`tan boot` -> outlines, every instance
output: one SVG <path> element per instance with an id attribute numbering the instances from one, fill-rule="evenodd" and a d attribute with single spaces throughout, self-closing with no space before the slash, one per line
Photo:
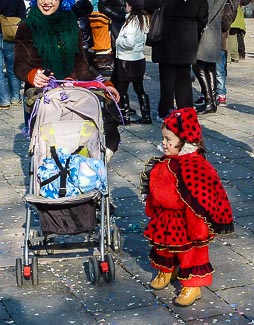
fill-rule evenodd
<path id="1" fill-rule="evenodd" d="M 184 307 L 192 305 L 196 300 L 201 298 L 201 292 L 200 287 L 183 287 L 181 290 L 181 292 L 175 300 L 174 299 L 174 304 L 177 306 Z"/>
<path id="2" fill-rule="evenodd" d="M 167 273 L 165 272 L 159 271 L 157 275 L 150 283 L 150 287 L 157 290 L 164 289 L 169 283 L 169 282 L 174 280 L 177 278 L 177 274 L 175 272 L 171 273 Z"/>

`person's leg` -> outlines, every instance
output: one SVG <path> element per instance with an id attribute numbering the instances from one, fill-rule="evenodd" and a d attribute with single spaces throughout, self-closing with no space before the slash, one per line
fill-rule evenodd
<path id="1" fill-rule="evenodd" d="M 176 254 L 180 264 L 179 272 L 179 276 L 182 286 L 191 286 L 189 287 L 198 286 L 206 286 L 211 285 L 212 281 L 212 273 L 214 272 L 213 268 L 210 263 L 209 258 L 209 253 L 208 246 L 201 247 L 193 247 L 191 250 L 184 252 Z"/>
<path id="2" fill-rule="evenodd" d="M 239 59 L 245 59 L 246 52 L 245 51 L 245 44 L 244 39 L 245 33 L 240 30 L 237 34 L 238 47 Z"/>
<path id="3" fill-rule="evenodd" d="M 176 105 L 178 109 L 180 108 L 189 107 L 193 107 L 193 95 L 192 88 L 191 73 L 191 69 L 190 65 L 182 65 L 184 66 L 178 65 L 180 66 L 176 66 L 176 76 L 175 89 L 175 93 Z"/>
<path id="4" fill-rule="evenodd" d="M 0 34 L 0 105 L 1 109 L 10 107 L 10 100 L 7 87 L 4 70 L 5 68 L 4 49 L 4 44 L 5 42 L 3 41 L 2 34 Z"/>
<path id="5" fill-rule="evenodd" d="M 176 69 L 174 65 L 159 63 L 159 67 L 160 87 L 160 99 L 158 109 L 158 114 L 160 118 L 163 118 L 167 116 L 171 111 L 175 109 L 174 104 L 174 97 L 176 73 Z"/>
<path id="6" fill-rule="evenodd" d="M 238 46 L 237 35 L 237 30 L 235 29 L 231 29 L 230 32 L 228 39 L 230 46 L 230 58 L 232 62 L 238 62 L 239 60 Z"/>
<path id="7" fill-rule="evenodd" d="M 205 98 L 206 94 L 207 91 L 208 93 L 207 87 L 208 89 L 206 74 L 205 69 L 205 65 L 203 61 L 197 61 L 192 67 L 194 73 L 199 82 L 200 88 L 200 90 L 204 98 Z"/>
<path id="8" fill-rule="evenodd" d="M 205 114 L 209 113 L 216 112 L 217 109 L 216 104 L 214 100 L 214 94 L 213 94 L 215 87 L 214 83 L 216 82 L 215 65 L 214 63 L 214 69 L 210 71 L 210 62 L 198 61 L 197 62 L 193 67 L 193 70 L 199 82 L 201 89 L 201 91 L 204 97 L 205 102 L 204 106 L 196 107 L 197 112 L 200 114 Z M 213 71 L 213 76 L 212 74 Z"/>
<path id="9" fill-rule="evenodd" d="M 117 89 L 119 93 L 120 97 L 120 108 L 122 113 L 123 119 L 125 124 L 130 124 L 130 113 L 129 115 L 130 105 L 128 93 L 129 82 L 118 80 L 118 85 Z"/>
<path id="10" fill-rule="evenodd" d="M 227 70 L 227 66 L 226 51 L 221 51 L 221 57 L 220 61 L 216 63 L 216 74 L 217 88 L 216 93 L 219 95 L 226 95 L 226 84 Z"/>
<path id="11" fill-rule="evenodd" d="M 14 43 L 4 41 L 4 45 L 5 61 L 7 76 L 9 88 L 10 98 L 12 104 L 20 104 L 21 102 L 20 90 L 21 88 L 21 81 L 15 76 L 13 68 L 14 66 Z"/>
<path id="12" fill-rule="evenodd" d="M 227 52 L 225 51 L 221 51 L 221 59 L 220 61 L 216 63 L 216 73 L 217 91 L 216 89 L 217 99 L 218 105 L 222 107 L 222 106 L 226 106 L 226 96 L 227 92 L 226 88 L 227 68 Z"/>
<path id="13" fill-rule="evenodd" d="M 201 293 L 200 286 L 206 286 L 211 285 L 212 281 L 212 274 L 214 271 L 209 261 L 208 245 L 203 247 L 195 247 L 188 251 L 187 252 L 179 253 L 177 255 L 180 265 L 178 277 L 182 286 L 181 292 L 178 296 L 173 302 L 178 306 L 189 306 L 193 304 L 196 300 L 201 298 Z"/>
<path id="14" fill-rule="evenodd" d="M 108 163 L 110 159 L 117 150 L 120 142 L 120 134 L 118 130 L 118 127 L 119 123 L 113 118 L 111 114 L 106 111 L 105 110 L 104 119 L 104 126 L 106 145 L 106 153 L 107 161 Z"/>
<path id="15" fill-rule="evenodd" d="M 179 262 L 175 253 L 169 252 L 167 248 L 163 249 L 160 249 L 163 247 L 157 247 L 157 245 L 154 245 L 150 252 L 149 258 L 151 264 L 154 268 L 158 270 L 158 273 L 150 283 L 150 287 L 154 288 L 152 289 L 160 290 L 164 288 L 168 285 L 170 281 L 173 281 L 177 279 L 178 266 Z"/>
<path id="16" fill-rule="evenodd" d="M 140 119 L 136 121 L 136 123 L 145 124 L 151 124 L 150 109 L 150 104 L 148 95 L 145 93 L 143 85 L 143 82 L 133 82 L 133 88 L 136 94 L 137 94 L 141 112 L 141 117 Z"/>
<path id="17" fill-rule="evenodd" d="M 207 73 L 211 87 L 212 100 L 214 104 L 215 106 L 216 104 L 216 92 L 217 88 L 216 73 L 216 63 L 212 62 L 208 62 L 206 65 L 207 67 Z"/>
<path id="18" fill-rule="evenodd" d="M 115 57 L 115 53 L 113 52 L 114 57 L 113 62 L 114 60 L 112 73 L 110 79 L 110 80 L 116 88 L 118 87 L 118 83 L 119 79 L 118 74 L 118 58 Z"/>

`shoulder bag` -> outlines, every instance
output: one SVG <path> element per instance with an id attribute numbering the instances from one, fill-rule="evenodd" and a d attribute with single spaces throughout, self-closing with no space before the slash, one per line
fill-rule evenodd
<path id="1" fill-rule="evenodd" d="M 0 20 L 3 38 L 6 41 L 13 42 L 15 41 L 15 37 L 17 30 L 19 22 L 20 24 L 21 19 L 18 17 L 7 17 L 3 15 L 0 15 Z"/>
<path id="2" fill-rule="evenodd" d="M 147 35 L 146 45 L 149 46 L 153 46 L 157 44 L 161 39 L 162 37 L 162 33 L 164 17 L 163 18 L 166 5 L 166 1 L 164 0 L 165 1 L 161 1 L 160 7 L 156 8 L 152 15 L 150 20 L 150 24 L 149 31 Z"/>

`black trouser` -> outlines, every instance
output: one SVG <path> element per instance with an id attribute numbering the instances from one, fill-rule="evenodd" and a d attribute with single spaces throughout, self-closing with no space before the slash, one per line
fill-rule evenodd
<path id="1" fill-rule="evenodd" d="M 245 44 L 244 39 L 245 35 L 245 31 L 239 28 L 231 28 L 230 31 L 230 35 L 237 35 L 238 51 L 240 57 L 245 58 L 246 53 L 245 50 Z"/>
<path id="2" fill-rule="evenodd" d="M 118 84 L 117 89 L 119 92 L 120 96 L 127 95 L 128 89 L 130 82 L 124 81 L 118 81 Z M 138 97 L 140 97 L 145 93 L 142 81 L 138 82 L 132 82 L 133 86 L 133 88 Z"/>
<path id="3" fill-rule="evenodd" d="M 190 65 L 178 65 L 159 63 L 160 87 L 160 98 L 158 110 L 159 117 L 163 118 L 169 114 L 174 108 L 174 99 L 176 100 L 176 104 L 177 108 L 192 107 L 193 105 L 192 80 L 191 82 L 191 70 Z"/>
<path id="4" fill-rule="evenodd" d="M 241 33 L 237 33 L 238 49 L 239 56 L 242 58 L 245 58 L 246 53 L 245 50 L 244 34 L 245 33 L 240 32 Z"/>

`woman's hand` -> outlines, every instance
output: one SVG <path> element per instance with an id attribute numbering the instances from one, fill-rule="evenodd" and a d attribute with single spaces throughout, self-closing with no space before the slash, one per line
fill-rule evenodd
<path id="1" fill-rule="evenodd" d="M 34 82 L 33 82 L 35 87 L 42 88 L 47 86 L 50 79 L 48 76 L 44 75 L 42 70 L 37 70 L 37 71 L 34 77 Z"/>
<path id="2" fill-rule="evenodd" d="M 117 103 L 118 101 L 119 103 L 120 97 L 120 96 L 118 92 L 115 88 L 111 86 L 108 86 L 106 87 L 109 92 L 113 95 Z"/>

